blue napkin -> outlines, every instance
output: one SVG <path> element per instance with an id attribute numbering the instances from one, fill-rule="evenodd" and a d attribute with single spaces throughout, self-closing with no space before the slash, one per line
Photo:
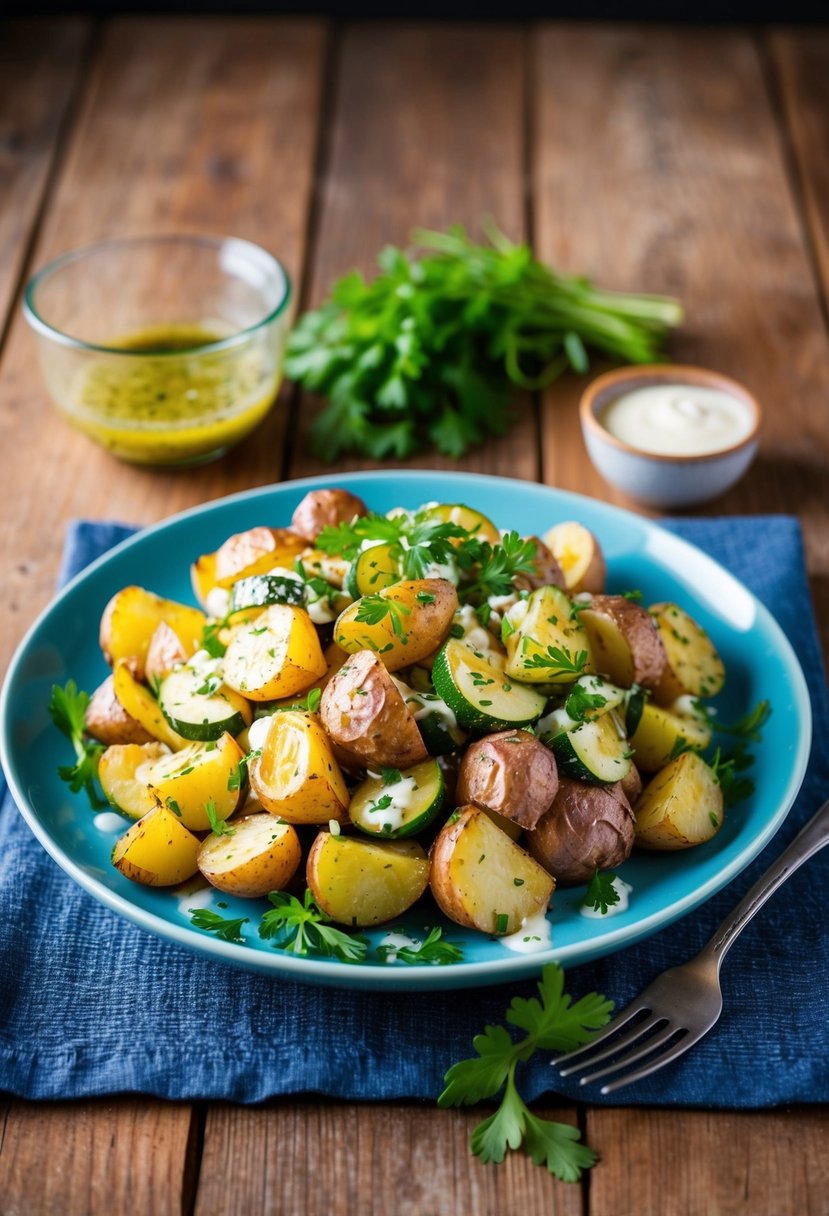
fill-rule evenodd
<path id="1" fill-rule="evenodd" d="M 131 1090 L 176 1099 L 228 1099 L 250 1103 L 280 1094 L 313 1092 L 347 1099 L 436 1098 L 449 1065 L 471 1053 L 471 1039 L 487 1022 L 501 1021 L 512 995 L 532 995 L 533 982 L 450 994 L 379 994 L 308 987 L 249 973 L 190 954 L 121 920 L 72 883 L 40 847 L 7 794 L 0 813 L 0 1088 L 30 1098 L 69 1098 Z M 829 1100 L 829 935 L 826 931 L 829 849 L 798 872 L 752 923 L 729 954 L 723 973 L 725 1011 L 716 1029 L 674 1066 L 621 1092 L 618 1103 L 750 1107 Z M 764 853 L 728 888 L 686 918 L 633 949 L 567 972 L 568 990 L 576 996 L 597 989 L 623 1005 L 665 967 L 684 961 L 702 946 L 721 919 L 829 793 L 827 696 L 805 574 L 799 527 L 794 518 L 675 520 L 666 526 L 709 552 L 748 584 L 773 611 L 795 646 L 811 689 L 817 746 L 800 796 L 786 823 Z M 67 578 L 130 531 L 120 525 L 80 523 L 70 532 L 61 578 Z M 585 1098 L 586 1091 L 559 1077 L 541 1057 L 527 1064 L 520 1085 L 529 1099 L 548 1091 Z"/>

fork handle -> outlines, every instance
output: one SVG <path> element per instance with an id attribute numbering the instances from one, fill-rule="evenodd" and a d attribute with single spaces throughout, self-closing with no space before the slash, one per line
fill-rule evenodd
<path id="1" fill-rule="evenodd" d="M 750 889 L 733 911 L 726 917 L 701 953 L 715 959 L 718 969 L 727 951 L 755 914 L 778 888 L 806 861 L 814 854 L 829 843 L 829 801 L 827 801 L 807 823 L 783 853 Z"/>

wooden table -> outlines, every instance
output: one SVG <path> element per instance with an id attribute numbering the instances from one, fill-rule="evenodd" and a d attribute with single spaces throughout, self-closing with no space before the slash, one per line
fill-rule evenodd
<path id="1" fill-rule="evenodd" d="M 796 511 L 804 523 L 812 584 L 825 642 L 829 641 L 829 351 L 826 326 L 829 247 L 829 32 L 558 25 L 328 27 L 318 20 L 123 20 L 97 25 L 74 19 L 4 29 L 0 41 L 0 475 L 3 491 L 2 663 L 51 592 L 66 520 L 80 515 L 146 522 L 232 491 L 321 470 L 304 450 L 309 407 L 290 389 L 261 431 L 222 462 L 186 473 L 158 473 L 121 466 L 57 420 L 46 400 L 17 301 L 29 271 L 59 252 L 108 235 L 176 230 L 231 232 L 262 243 L 286 260 L 303 304 L 317 302 L 335 276 L 355 264 L 367 268 L 385 241 L 404 242 L 412 225 L 477 221 L 491 213 L 511 236 L 529 236 L 541 257 L 614 288 L 675 292 L 687 305 L 687 323 L 673 345 L 675 357 L 732 372 L 757 392 L 768 413 L 761 455 L 741 485 L 710 509 L 719 512 Z M 803 1216 L 829 1212 L 829 1114 L 818 1108 L 748 1114 L 567 1108 L 559 1116 L 578 1122 L 603 1159 L 582 1186 L 564 1186 L 518 1155 L 497 1169 L 469 1157 L 466 1136 L 477 1115 L 412 1104 L 352 1105 L 288 1099 L 253 1108 L 128 1097 L 71 1104 L 0 1100 L 0 1214 L 197 1213 L 375 1214 L 588 1213 L 605 1216 L 735 1213 Z M 571 377 L 522 407 L 509 437 L 472 453 L 462 467 L 538 480 L 620 502 L 587 463 L 575 418 L 580 382 Z"/>

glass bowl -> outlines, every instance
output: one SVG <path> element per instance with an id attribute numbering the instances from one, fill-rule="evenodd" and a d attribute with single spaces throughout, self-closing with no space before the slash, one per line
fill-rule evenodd
<path id="1" fill-rule="evenodd" d="M 169 235 L 107 240 L 58 257 L 32 277 L 25 292 L 24 313 L 36 336 L 39 360 L 48 391 L 66 420 L 126 462 L 153 465 L 187 465 L 215 459 L 246 436 L 266 415 L 278 394 L 289 324 L 290 279 L 279 261 L 263 249 L 242 239 L 195 235 Z"/>

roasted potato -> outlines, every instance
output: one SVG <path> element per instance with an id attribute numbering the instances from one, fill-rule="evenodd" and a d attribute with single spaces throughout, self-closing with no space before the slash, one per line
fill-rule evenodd
<path id="1" fill-rule="evenodd" d="M 628 688 L 635 683 L 647 688 L 655 688 L 661 679 L 666 663 L 665 651 L 653 620 L 645 609 L 623 596 L 594 596 L 589 605 L 579 612 L 581 624 L 587 635 L 596 670 L 618 685 Z"/>
<path id="2" fill-rule="evenodd" d="M 350 658 L 333 677 L 323 691 L 320 708 L 322 722 L 330 737 L 347 756 L 362 765 L 408 768 L 427 758 L 428 753 L 413 715 L 380 659 L 373 651 L 365 650 Z"/>
<path id="3" fill-rule="evenodd" d="M 154 741 L 155 737 L 137 720 L 128 713 L 116 696 L 113 676 L 109 676 L 94 692 L 86 709 L 84 722 L 86 733 L 106 745 L 125 744 L 141 744 Z"/>
<path id="4" fill-rule="evenodd" d="M 642 714 L 636 729 L 630 738 L 636 766 L 643 771 L 650 773 L 658 771 L 675 756 L 679 748 L 685 746 L 702 751 L 711 741 L 712 730 L 705 716 L 691 706 L 680 703 L 682 712 L 678 712 L 680 707 L 676 705 L 670 709 L 648 702 L 643 707 Z"/>
<path id="5" fill-rule="evenodd" d="M 422 896 L 429 882 L 430 863 L 421 846 L 416 841 L 400 840 L 381 843 L 322 831 L 317 836 L 309 854 L 306 869 L 307 883 L 318 906 L 336 922 L 355 927 L 368 927 L 393 920 L 404 912 Z"/>
<path id="6" fill-rule="evenodd" d="M 456 923 L 498 936 L 517 932 L 528 918 L 546 909 L 555 885 L 549 874 L 497 826 L 485 811 L 477 807 L 468 806 L 453 814 L 436 839 L 431 850 L 431 889 L 435 899 L 445 914 Z"/>
<path id="7" fill-rule="evenodd" d="M 175 667 L 186 662 L 193 652 L 188 653 L 175 631 L 165 622 L 161 622 L 156 628 L 150 640 L 145 661 L 145 677 L 149 683 L 158 682 L 171 672 Z"/>
<path id="8" fill-rule="evenodd" d="M 321 531 L 328 526 L 334 526 L 343 522 L 351 522 L 354 518 L 366 515 L 369 511 L 362 499 L 346 490 L 339 488 L 309 491 L 298 505 L 292 516 L 291 528 L 309 544 L 313 544 Z"/>
<path id="9" fill-rule="evenodd" d="M 554 756 L 533 734 L 524 730 L 508 730 L 487 736 L 471 744 L 465 752 L 459 772 L 456 795 L 459 804 L 472 804 L 494 812 L 530 831 L 551 806 L 558 790 L 558 772 Z"/>
<path id="10" fill-rule="evenodd" d="M 139 774 L 157 799 L 175 813 L 184 826 L 194 831 L 207 831 L 212 826 L 205 806 L 211 803 L 216 818 L 223 821 L 230 817 L 237 808 L 244 792 L 239 766 L 244 754 L 232 736 L 225 733 L 214 743 L 193 743 L 173 754 L 164 756 L 148 765 Z"/>
<path id="11" fill-rule="evenodd" d="M 259 526 L 229 537 L 215 553 L 215 581 L 218 586 L 228 588 L 239 579 L 268 571 L 276 567 L 292 567 L 294 561 L 305 546 L 303 539 L 290 529 Z"/>
<path id="12" fill-rule="evenodd" d="M 566 590 L 566 582 L 564 574 L 555 556 L 545 543 L 538 536 L 532 536 L 528 538 L 536 543 L 536 551 L 533 574 L 517 574 L 513 580 L 514 586 L 520 590 L 530 590 L 549 585 L 553 585 Z"/>
<path id="13" fill-rule="evenodd" d="M 589 640 L 566 594 L 559 587 L 547 586 L 532 592 L 526 601 L 519 602 L 505 615 L 512 631 L 506 638 L 507 660 L 505 668 L 506 674 L 524 683 L 571 684 L 578 673 L 595 671 L 591 658 Z"/>
<path id="14" fill-rule="evenodd" d="M 453 584 L 445 579 L 422 579 L 399 582 L 373 595 L 359 598 L 338 616 L 334 629 L 334 641 L 350 654 L 366 649 L 375 651 L 390 672 L 413 665 L 434 652 L 448 636 L 454 614 L 459 606 L 457 592 Z M 383 609 L 384 602 L 389 604 L 388 610 Z"/>
<path id="15" fill-rule="evenodd" d="M 544 536 L 544 542 L 552 553 L 564 575 L 564 587 L 570 595 L 586 592 L 599 595 L 605 590 L 606 566 L 602 551 L 595 536 L 582 524 L 572 521 L 565 521 L 554 526 Z"/>
<path id="16" fill-rule="evenodd" d="M 636 844 L 651 850 L 677 850 L 707 842 L 720 830 L 724 817 L 724 801 L 721 787 L 713 770 L 699 755 L 687 751 L 672 761 L 655 776 L 645 788 L 635 805 Z"/>
<path id="17" fill-rule="evenodd" d="M 159 804 L 140 819 L 116 842 L 112 854 L 112 864 L 127 878 L 142 885 L 163 887 L 176 885 L 192 877 L 198 870 L 197 862 L 200 840 L 182 824 L 178 817 L 166 806 Z"/>
<path id="18" fill-rule="evenodd" d="M 704 629 L 674 603 L 660 603 L 652 606 L 649 611 L 656 624 L 666 655 L 666 665 L 653 693 L 659 704 L 670 705 L 679 697 L 688 694 L 694 697 L 707 697 L 716 695 L 722 688 L 725 681 L 725 668 L 713 644 Z"/>
<path id="19" fill-rule="evenodd" d="M 270 605 L 254 622 L 240 625 L 234 629 L 224 657 L 223 671 L 225 684 L 247 698 L 257 702 L 281 699 L 306 690 L 329 671 L 316 629 L 304 609 L 284 604 Z"/>
<path id="20" fill-rule="evenodd" d="M 99 641 L 106 660 L 113 667 L 121 660 L 128 661 L 137 679 L 143 680 L 148 649 L 155 630 L 160 623 L 165 622 L 174 630 L 189 658 L 200 645 L 206 618 L 200 610 L 158 596 L 138 586 L 130 586 L 123 589 L 110 599 L 104 611 L 100 624 Z"/>
<path id="21" fill-rule="evenodd" d="M 109 746 L 99 759 L 98 778 L 104 793 L 111 805 L 134 819 L 139 819 L 156 805 L 157 799 L 143 778 L 147 767 L 169 753 L 165 745 L 154 741 L 142 744 L 120 744 Z"/>
<path id="22" fill-rule="evenodd" d="M 632 764 L 626 775 L 620 780 L 619 784 L 632 808 L 643 790 L 643 781 L 640 773 L 636 766 Z"/>
<path id="23" fill-rule="evenodd" d="M 291 823 L 322 824 L 334 820 L 348 823 L 349 794 L 328 737 L 313 714 L 284 711 L 275 713 L 271 719 L 260 758 L 250 765 L 250 780 L 253 793 L 267 810 Z"/>
<path id="24" fill-rule="evenodd" d="M 293 826 L 279 821 L 266 811 L 235 818 L 229 834 L 207 836 L 199 848 L 197 859 L 199 869 L 211 885 L 228 894 L 245 898 L 265 897 L 270 891 L 282 890 L 292 879 L 300 864 L 302 852 L 299 838 Z"/>
<path id="25" fill-rule="evenodd" d="M 527 846 L 532 856 L 562 885 L 578 885 L 588 882 L 596 870 L 603 870 L 621 865 L 630 854 L 634 841 L 634 815 L 620 785 L 600 788 L 561 776 L 558 794 L 549 811 L 539 820 L 534 831 L 527 836 Z"/>

